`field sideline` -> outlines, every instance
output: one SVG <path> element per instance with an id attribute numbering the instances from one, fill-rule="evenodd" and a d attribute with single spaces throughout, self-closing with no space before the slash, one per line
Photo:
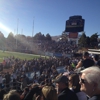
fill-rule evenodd
<path id="1" fill-rule="evenodd" d="M 2 62 L 5 56 L 6 57 L 14 56 L 15 58 L 19 58 L 24 60 L 25 59 L 30 60 L 31 59 L 40 57 L 40 55 L 31 54 L 23 53 L 16 52 L 4 51 L 4 52 L 0 50 L 0 62 Z M 46 56 L 41 56 L 44 57 Z"/>

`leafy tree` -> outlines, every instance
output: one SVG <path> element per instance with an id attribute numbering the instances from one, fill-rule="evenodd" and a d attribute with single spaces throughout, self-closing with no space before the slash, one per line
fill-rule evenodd
<path id="1" fill-rule="evenodd" d="M 0 30 L 0 40 L 6 41 L 5 40 L 5 39 L 4 35 Z"/>
<path id="2" fill-rule="evenodd" d="M 34 35 L 34 40 L 41 41 L 45 39 L 44 33 L 43 35 L 40 31 L 39 33 L 36 33 L 35 37 Z"/>
<path id="3" fill-rule="evenodd" d="M 90 40 L 91 46 L 93 47 L 98 46 L 98 35 L 99 37 L 98 33 L 94 33 L 96 34 L 91 35 Z"/>
<path id="4" fill-rule="evenodd" d="M 0 38 L 5 38 L 3 33 L 0 31 Z"/>
<path id="5" fill-rule="evenodd" d="M 90 47 L 90 37 L 86 37 L 86 46 L 89 47 Z"/>
<path id="6" fill-rule="evenodd" d="M 13 34 L 14 33 L 10 32 L 7 38 L 7 41 L 13 43 L 15 43 L 15 39 Z"/>
<path id="7" fill-rule="evenodd" d="M 30 48 L 29 47 L 28 41 L 26 36 L 22 34 L 18 34 L 16 35 L 15 36 L 16 40 L 17 50 L 25 50 L 26 47 Z M 32 41 L 32 40 L 31 39 L 31 41 Z"/>
<path id="8" fill-rule="evenodd" d="M 49 33 L 47 33 L 46 36 L 46 40 L 51 41 L 52 39 Z"/>
<path id="9" fill-rule="evenodd" d="M 0 48 L 2 49 L 6 43 L 6 40 L 2 32 L 0 30 Z"/>
<path id="10" fill-rule="evenodd" d="M 34 37 L 35 40 L 40 40 L 42 35 L 40 31 L 39 33 L 36 33 Z"/>
<path id="11" fill-rule="evenodd" d="M 42 34 L 41 39 L 42 41 L 46 40 L 46 38 L 44 34 Z"/>
<path id="12" fill-rule="evenodd" d="M 78 44 L 82 47 L 86 47 L 87 43 L 86 42 L 86 35 L 87 34 L 83 33 L 82 34 L 78 42 L 80 43 Z"/>

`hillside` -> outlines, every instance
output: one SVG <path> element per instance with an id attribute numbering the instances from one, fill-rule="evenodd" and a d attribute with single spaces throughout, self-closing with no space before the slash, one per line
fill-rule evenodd
<path id="1" fill-rule="evenodd" d="M 56 41 L 62 36 L 60 35 L 56 36 L 50 36 L 53 38 L 51 39 Z"/>

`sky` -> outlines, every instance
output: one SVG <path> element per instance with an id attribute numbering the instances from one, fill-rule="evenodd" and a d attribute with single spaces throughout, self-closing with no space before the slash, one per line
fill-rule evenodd
<path id="1" fill-rule="evenodd" d="M 84 20 L 85 18 L 85 25 L 84 30 L 87 36 L 90 36 L 95 33 L 98 32 L 99 35 L 100 33 L 100 0 L 0 0 L 0 30 L 4 35 L 6 38 L 11 31 L 14 35 L 19 34 L 23 34 L 26 36 L 34 36 L 36 33 L 40 32 L 45 35 L 48 33 L 52 36 L 54 36 L 61 35 L 62 33 L 65 29 L 65 24 L 66 20 L 68 20 L 70 16 L 77 15 L 81 15 Z"/>

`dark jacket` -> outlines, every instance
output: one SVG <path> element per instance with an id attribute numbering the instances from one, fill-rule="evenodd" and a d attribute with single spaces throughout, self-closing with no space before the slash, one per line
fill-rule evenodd
<path id="1" fill-rule="evenodd" d="M 94 65 L 94 61 L 91 59 L 86 59 L 82 61 L 84 69 L 85 68 L 86 68 L 90 67 Z"/>
<path id="2" fill-rule="evenodd" d="M 78 100 L 78 98 L 74 92 L 67 88 L 65 88 L 58 96 L 58 100 Z"/>
<path id="3" fill-rule="evenodd" d="M 0 100 L 3 100 L 3 98 L 6 93 L 6 91 L 4 90 L 0 90 Z"/>
<path id="4" fill-rule="evenodd" d="M 100 100 L 100 95 L 96 95 L 92 97 L 87 100 Z"/>

